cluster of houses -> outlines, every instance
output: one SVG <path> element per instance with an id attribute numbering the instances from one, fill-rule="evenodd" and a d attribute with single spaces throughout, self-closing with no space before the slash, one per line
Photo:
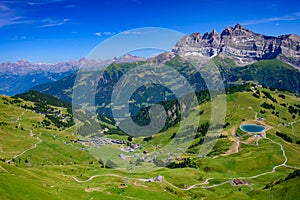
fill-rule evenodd
<path id="1" fill-rule="evenodd" d="M 235 179 L 231 181 L 231 184 L 234 186 L 244 185 L 248 185 L 249 183 L 245 181 L 239 179 Z"/>
<path id="2" fill-rule="evenodd" d="M 49 109 L 45 112 L 38 110 L 34 111 L 40 115 L 49 115 L 54 116 L 60 119 L 64 122 L 66 122 L 71 119 L 71 116 L 67 114 L 63 114 L 63 111 L 60 109 L 56 109 L 50 108 L 52 109 Z"/>
<path id="3" fill-rule="evenodd" d="M 120 149 L 121 150 L 124 152 L 133 152 L 138 150 L 142 148 L 142 145 L 140 144 L 131 144 L 127 147 L 125 149 L 124 144 L 121 144 Z"/>
<path id="4" fill-rule="evenodd" d="M 267 120 L 264 118 L 266 117 L 258 117 L 260 118 L 256 118 L 256 120 L 263 121 Z"/>
<path id="5" fill-rule="evenodd" d="M 154 178 L 148 178 L 143 181 L 145 182 L 162 182 L 163 180 L 163 176 L 159 175 Z"/>
<path id="6" fill-rule="evenodd" d="M 134 144 L 130 143 L 128 146 L 124 146 L 129 142 L 123 140 L 119 140 L 107 138 L 95 136 L 91 140 L 87 140 L 77 139 L 79 140 L 73 139 L 70 141 L 73 143 L 79 143 L 83 145 L 84 146 L 91 146 L 96 148 L 100 148 L 102 146 L 106 145 L 115 144 L 120 145 L 120 150 L 122 150 L 124 152 L 133 152 L 138 150 L 142 148 L 142 145 L 140 144 Z"/>
<path id="7" fill-rule="evenodd" d="M 96 136 L 94 137 L 90 140 L 84 140 L 80 139 L 76 141 L 74 140 L 72 141 L 71 139 L 71 142 L 75 142 L 75 143 L 77 142 L 85 146 L 92 146 L 96 148 L 100 148 L 102 146 L 109 144 L 117 144 L 122 145 L 126 144 L 126 141 L 122 140 L 117 140 L 108 138 L 98 137 Z"/>
<path id="8" fill-rule="evenodd" d="M 262 85 L 254 85 L 256 86 L 252 86 L 249 88 L 253 91 L 259 88 L 262 88 Z"/>

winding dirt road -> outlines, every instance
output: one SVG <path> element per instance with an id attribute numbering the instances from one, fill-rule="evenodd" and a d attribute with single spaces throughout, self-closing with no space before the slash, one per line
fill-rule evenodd
<path id="1" fill-rule="evenodd" d="M 249 177 L 238 177 L 226 178 L 227 180 L 223 182 L 216 184 L 212 185 L 208 185 L 210 180 L 215 179 L 213 178 L 207 178 L 205 181 L 201 183 L 197 183 L 188 187 L 189 188 L 180 188 L 176 186 L 164 179 L 164 181 L 163 182 L 173 187 L 174 188 L 186 191 L 190 190 L 194 188 L 211 188 L 220 186 L 228 183 L 229 185 L 232 179 L 254 179 L 264 175 L 276 172 L 276 169 L 279 167 L 286 166 L 284 167 L 289 167 L 297 169 L 300 169 L 300 167 L 298 167 L 286 165 L 288 159 L 286 155 L 285 151 L 283 147 L 280 143 L 276 142 L 269 138 L 263 138 L 269 140 L 273 143 L 279 145 L 281 149 L 283 157 L 284 157 L 284 162 L 273 167 L 274 168 L 270 171 L 259 174 Z M 89 178 L 86 180 L 78 180 L 76 177 L 72 176 L 71 176 L 76 182 L 81 183 L 89 182 L 90 181 L 97 177 L 110 176 L 116 177 L 129 179 L 133 180 L 137 180 L 141 181 L 146 182 L 147 179 L 141 178 L 132 178 L 124 177 L 119 175 L 111 174 L 102 174 L 98 175 L 94 175 Z"/>
<path id="2" fill-rule="evenodd" d="M 8 163 L 12 161 L 14 159 L 18 157 L 31 150 L 37 147 L 37 145 L 41 143 L 42 142 L 44 142 L 38 137 L 36 138 L 40 141 L 36 143 L 31 147 L 18 154 L 12 157 L 14 158 L 11 159 L 6 161 L 6 163 Z"/>

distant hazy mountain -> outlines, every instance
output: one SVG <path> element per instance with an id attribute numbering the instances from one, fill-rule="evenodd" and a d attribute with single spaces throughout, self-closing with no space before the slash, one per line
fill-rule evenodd
<path id="1" fill-rule="evenodd" d="M 194 33 L 189 36 L 185 36 L 177 42 L 171 52 L 161 54 L 147 61 L 150 62 L 156 61 L 163 62 L 168 62 L 185 75 L 190 81 L 192 85 L 197 85 L 197 88 L 203 89 L 203 82 L 192 68 L 187 68 L 181 59 L 177 58 L 183 55 L 199 55 L 208 57 L 212 57 L 218 67 L 225 78 L 225 83 L 228 87 L 233 84 L 239 84 L 251 81 L 270 87 L 289 90 L 295 92 L 300 92 L 300 74 L 298 70 L 300 67 L 300 37 L 292 34 L 275 37 L 255 33 L 238 24 L 234 27 L 228 27 L 219 35 L 215 30 L 202 36 L 201 33 Z M 144 61 L 145 59 L 129 55 L 126 55 L 121 58 L 107 61 L 98 61 L 82 59 L 78 61 L 71 61 L 48 66 L 46 64 L 32 65 L 24 61 L 9 65 L 13 67 L 8 67 L 9 63 L 2 64 L 8 73 L 8 75 L 0 80 L 2 85 L 2 93 L 13 94 L 24 91 L 31 87 L 36 90 L 50 94 L 64 100 L 71 101 L 71 97 L 72 89 L 76 75 L 75 71 L 82 65 L 96 66 L 113 62 L 117 65 L 110 68 L 108 73 L 103 77 L 102 83 L 109 83 L 109 86 L 100 84 L 99 88 L 102 88 L 104 92 L 99 91 L 100 97 L 110 97 L 110 93 L 114 83 L 118 81 L 122 75 L 135 66 L 135 61 Z M 119 63 L 133 63 L 125 66 Z M 21 83 L 16 87 L 13 82 Z M 1 75 L 5 74 L 1 68 Z M 10 80 L 9 84 L 4 80 Z M 61 79 L 58 81 L 53 81 L 56 79 Z M 37 77 L 43 77 L 38 79 Z"/>
<path id="2" fill-rule="evenodd" d="M 251 81 L 273 88 L 283 89 L 295 92 L 300 93 L 300 74 L 298 69 L 300 69 L 300 37 L 292 34 L 275 37 L 255 33 L 238 24 L 234 27 L 228 27 L 219 35 L 215 30 L 202 36 L 202 33 L 194 33 L 189 36 L 185 36 L 177 42 L 171 52 L 162 53 L 154 58 L 149 59 L 148 62 L 162 62 L 167 63 L 185 75 L 192 85 L 196 86 L 197 89 L 205 89 L 202 79 L 192 67 L 187 67 L 183 60 L 177 58 L 189 55 L 197 55 L 211 57 L 220 70 L 225 80 L 225 85 L 229 87 L 236 84 L 240 84 Z M 33 88 L 33 89 L 50 94 L 67 101 L 71 101 L 72 88 L 77 74 L 73 74 L 61 80 L 53 83 L 39 85 Z M 114 85 L 120 78 L 125 73 L 131 68 L 135 67 L 135 64 L 127 65 L 118 64 L 110 68 L 108 73 L 103 77 L 99 86 L 104 91 L 98 91 L 99 97 L 110 99 L 110 93 Z"/>
<path id="3" fill-rule="evenodd" d="M 203 34 L 199 33 L 194 33 L 189 36 L 183 37 L 175 46 L 172 51 L 180 55 L 199 55 L 211 57 L 218 55 L 222 57 L 228 57 L 234 60 L 236 64 L 242 66 L 250 64 L 260 60 L 271 59 L 277 58 L 282 61 L 287 62 L 299 68 L 300 68 L 300 37 L 296 35 L 292 34 L 275 37 L 255 33 L 238 24 L 234 27 L 226 27 L 224 31 L 219 35 L 214 29 L 212 32 Z"/>
<path id="4" fill-rule="evenodd" d="M 24 92 L 33 87 L 40 84 L 52 82 L 59 80 L 74 73 L 82 66 L 95 66 L 102 65 L 108 63 L 114 62 L 118 63 L 125 62 L 123 63 L 145 60 L 144 58 L 130 55 L 124 55 L 124 56 L 110 60 L 100 61 L 102 60 L 88 60 L 84 58 L 77 61 L 71 60 L 54 64 L 47 64 L 43 63 L 35 64 L 29 62 L 25 60 L 21 60 L 14 63 L 8 62 L 0 63 L 0 94 L 8 95 L 11 96 L 20 93 Z"/>

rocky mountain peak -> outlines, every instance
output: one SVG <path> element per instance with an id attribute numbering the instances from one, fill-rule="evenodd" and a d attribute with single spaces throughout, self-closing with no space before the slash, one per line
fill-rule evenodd
<path id="1" fill-rule="evenodd" d="M 189 36 L 192 40 L 193 41 L 196 43 L 200 41 L 202 38 L 202 34 L 198 32 L 197 33 L 193 33 Z"/>
<path id="2" fill-rule="evenodd" d="M 242 29 L 243 28 L 242 25 L 238 24 L 236 24 L 234 28 L 235 30 L 238 29 Z"/>
<path id="3" fill-rule="evenodd" d="M 288 37 L 293 40 L 295 40 L 299 42 L 300 42 L 300 36 L 299 36 L 295 34 L 290 34 Z"/>
<path id="4" fill-rule="evenodd" d="M 297 41 L 300 41 L 300 36 L 299 36 L 295 34 L 288 34 L 286 35 L 282 35 L 278 37 L 284 39 L 289 39 Z"/>
<path id="5" fill-rule="evenodd" d="M 146 59 L 142 57 L 136 56 L 134 56 L 130 54 L 126 54 L 124 55 L 119 58 L 115 59 L 115 61 L 113 62 L 120 63 L 129 63 L 141 61 L 145 61 Z"/>
<path id="6" fill-rule="evenodd" d="M 246 35 L 250 35 L 254 34 L 253 32 L 248 29 L 247 29 L 243 27 L 239 24 L 238 24 L 233 28 L 232 35 L 237 36 Z"/>
<path id="7" fill-rule="evenodd" d="M 260 60 L 277 58 L 300 68 L 300 37 L 294 34 L 292 34 L 276 37 L 259 34 L 255 33 L 239 24 L 237 24 L 233 27 L 227 26 L 220 35 L 214 29 L 212 32 L 208 32 L 201 36 L 201 33 L 194 33 L 189 36 L 183 37 L 175 46 L 172 51 L 176 54 L 183 55 L 198 55 L 212 57 L 217 55 L 225 57 L 229 57 L 235 61 L 239 65 L 243 66 Z"/>
<path id="8" fill-rule="evenodd" d="M 213 31 L 205 33 L 203 36 L 203 39 L 207 39 L 218 38 L 221 36 L 216 32 L 215 28 Z"/>
<path id="9" fill-rule="evenodd" d="M 222 31 L 221 36 L 224 37 L 222 36 L 227 36 L 231 35 L 233 28 L 229 26 L 228 26 Z"/>
<path id="10" fill-rule="evenodd" d="M 23 66 L 28 66 L 31 64 L 26 60 L 19 60 L 15 63 L 18 65 Z"/>

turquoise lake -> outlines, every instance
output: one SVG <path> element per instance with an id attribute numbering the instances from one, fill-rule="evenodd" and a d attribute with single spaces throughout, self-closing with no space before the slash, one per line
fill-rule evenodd
<path id="1" fill-rule="evenodd" d="M 242 131 L 253 133 L 257 133 L 261 132 L 265 130 L 265 127 L 259 125 L 251 124 L 245 124 L 240 126 L 241 130 L 244 130 Z"/>

